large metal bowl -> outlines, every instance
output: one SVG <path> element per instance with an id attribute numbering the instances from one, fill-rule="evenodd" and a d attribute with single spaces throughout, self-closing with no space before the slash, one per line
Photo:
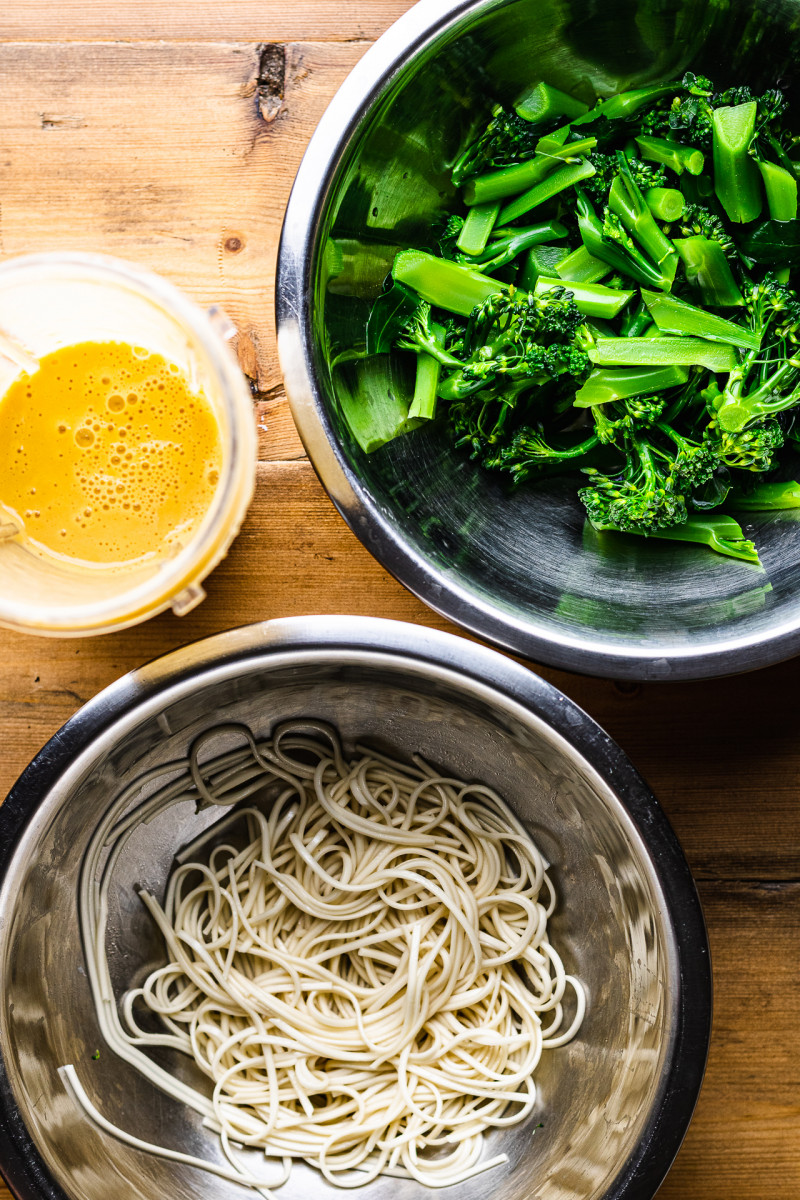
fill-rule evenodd
<path id="1" fill-rule="evenodd" d="M 586 714 L 541 679 L 496 653 L 454 637 L 394 622 L 348 618 L 308 618 L 251 626 L 183 649 L 123 678 L 83 708 L 34 760 L 0 810 L 0 1166 L 20 1200 L 236 1200 L 249 1193 L 191 1168 L 148 1156 L 89 1125 L 62 1087 L 57 1068 L 71 1062 L 94 1103 L 107 1117 L 142 1139 L 222 1162 L 215 1135 L 203 1129 L 198 1116 L 159 1091 L 103 1045 L 90 995 L 76 918 L 76 888 L 82 857 L 97 824 L 121 789 L 148 769 L 181 756 L 198 733 L 221 721 L 247 722 L 258 735 L 288 716 L 311 716 L 336 723 L 348 744 L 358 737 L 408 756 L 413 751 L 464 777 L 482 779 L 502 792 L 549 858 L 559 901 L 552 939 L 588 989 L 588 1013 L 575 1041 L 544 1056 L 537 1076 L 541 1099 L 525 1124 L 491 1135 L 489 1152 L 506 1151 L 509 1162 L 446 1192 L 463 1200 L 566 1200 L 651 1200 L 681 1143 L 699 1091 L 710 1032 L 711 984 L 707 941 L 699 902 L 682 852 L 657 803 L 621 751 Z M 138 883 L 161 895 L 175 853 L 211 818 L 187 803 L 140 828 L 121 857 L 110 896 L 108 951 L 112 979 L 122 991 L 163 955 L 133 888 Z M 302 1164 L 276 1195 L 281 1200 L 333 1200 L 342 1194 Z M 384 1179 L 357 1190 L 358 1200 L 421 1200 L 430 1191 L 410 1180 Z"/>
<path id="2" fill-rule="evenodd" d="M 347 353 L 363 342 L 366 316 L 398 248 L 425 241 L 433 217 L 454 196 L 447 168 L 471 119 L 541 77 L 586 99 L 700 69 L 720 81 L 793 87 L 800 41 L 798 0 L 607 0 L 425 0 L 409 11 L 363 58 L 324 115 L 299 171 L 285 219 L 277 280 L 279 351 L 295 422 L 319 476 L 345 520 L 381 563 L 430 606 L 483 638 L 528 658 L 587 673 L 633 678 L 706 677 L 750 669 L 790 656 L 800 648 L 800 526 L 792 515 L 764 515 L 745 525 L 758 542 L 764 569 L 718 557 L 703 547 L 607 535 L 601 541 L 587 528 L 574 484 L 554 483 L 508 496 L 496 479 L 450 448 L 441 430 L 417 431 L 366 457 L 354 441 L 343 413 L 365 408 L 378 393 L 410 394 L 408 354 L 360 362 Z"/>

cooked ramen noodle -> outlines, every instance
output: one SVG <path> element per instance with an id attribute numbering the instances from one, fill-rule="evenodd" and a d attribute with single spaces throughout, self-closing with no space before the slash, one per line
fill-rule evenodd
<path id="1" fill-rule="evenodd" d="M 585 1012 L 584 992 L 548 940 L 547 923 L 556 902 L 546 863 L 520 822 L 492 788 L 443 775 L 416 756 L 412 766 L 363 747 L 347 759 L 332 728 L 306 721 L 283 724 L 266 740 L 237 725 L 246 745 L 201 764 L 198 755 L 210 732 L 194 746 L 186 761 L 160 769 L 171 781 L 115 824 L 116 817 L 155 772 L 126 791 L 95 838 L 84 865 L 80 902 L 90 978 L 106 1042 L 160 1088 L 196 1109 L 220 1135 L 232 1172 L 216 1165 L 215 1172 L 265 1190 L 280 1183 L 257 1179 L 237 1161 L 237 1147 L 257 1147 L 273 1158 L 306 1161 L 341 1186 L 358 1186 L 380 1174 L 408 1175 L 431 1187 L 451 1185 L 506 1159 L 485 1155 L 484 1132 L 524 1121 L 537 1101 L 534 1074 L 543 1050 L 561 1046 L 574 1036 Z M 109 885 L 123 844 L 142 821 L 189 797 L 206 806 L 236 807 L 179 854 L 161 903 L 146 889 L 139 893 L 165 941 L 166 961 L 117 1003 L 111 988 L 105 949 Z M 210 1081 L 205 1093 L 172 1075 L 147 1054 L 155 1047 L 171 1047 L 190 1056 Z M 96 1114 L 72 1071 L 73 1091 Z M 145 1150 L 160 1150 L 123 1134 Z"/>

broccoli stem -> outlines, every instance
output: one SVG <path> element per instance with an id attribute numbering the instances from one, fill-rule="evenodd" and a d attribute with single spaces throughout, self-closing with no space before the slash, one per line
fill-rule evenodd
<path id="1" fill-rule="evenodd" d="M 645 337 L 598 338 L 588 350 L 590 361 L 599 366 L 701 366 L 715 373 L 731 372 L 738 364 L 735 348 L 695 337 Z"/>
<path id="2" fill-rule="evenodd" d="M 591 284 L 599 282 L 610 273 L 610 266 L 590 255 L 585 246 L 581 246 L 559 262 L 556 267 L 556 273 L 562 279 L 570 282 Z"/>
<path id="3" fill-rule="evenodd" d="M 787 359 L 756 389 L 745 395 L 740 394 L 736 385 L 722 392 L 722 401 L 717 410 L 717 420 L 721 429 L 730 432 L 741 432 L 752 421 L 778 413 L 794 406 L 800 402 L 800 387 L 781 396 L 780 389 L 782 384 L 796 378 L 800 361 Z M 736 384 L 741 385 L 741 380 L 737 380 Z"/>
<path id="4" fill-rule="evenodd" d="M 412 288 L 425 300 L 434 306 L 465 317 L 470 315 L 473 309 L 494 294 L 508 291 L 507 286 L 479 272 L 471 267 L 448 260 L 438 258 L 421 250 L 406 250 L 399 253 L 395 259 L 392 271 L 394 279 Z"/>
<path id="5" fill-rule="evenodd" d="M 573 118 L 580 116 L 588 111 L 588 105 L 544 82 L 540 82 L 526 92 L 515 102 L 514 109 L 519 117 L 536 124 L 541 124 L 564 117 Z"/>
<path id="6" fill-rule="evenodd" d="M 505 230 L 495 230 L 495 236 L 483 252 L 475 256 L 473 265 L 488 273 L 496 271 L 511 262 L 524 252 L 537 245 L 548 242 L 553 239 L 566 236 L 567 229 L 558 221 L 547 221 L 528 227 Z"/>
<path id="7" fill-rule="evenodd" d="M 672 222 L 680 218 L 684 210 L 684 197 L 679 190 L 671 188 L 652 187 L 646 190 L 644 194 L 645 201 L 652 215 L 659 220 L 667 222 Z"/>
<path id="8" fill-rule="evenodd" d="M 757 110 L 757 101 L 751 101 L 740 105 L 719 107 L 713 111 L 713 143 L 714 185 L 717 197 L 732 222 L 745 223 L 756 219 L 761 212 L 762 202 L 759 170 L 747 151 L 754 136 Z"/>
<path id="9" fill-rule="evenodd" d="M 573 407 L 585 408 L 664 390 L 685 384 L 689 376 L 689 370 L 679 366 L 594 369 L 586 382 L 576 395 Z"/>
<path id="10" fill-rule="evenodd" d="M 761 483 L 746 492 L 734 488 L 725 502 L 736 510 L 745 511 L 780 511 L 800 508 L 800 483 L 794 481 L 778 483 Z"/>
<path id="11" fill-rule="evenodd" d="M 647 533 L 636 530 L 620 530 L 610 523 L 590 522 L 597 531 L 629 532 L 635 535 L 702 544 L 722 555 L 742 560 L 760 566 L 758 555 L 753 543 L 745 538 L 740 526 L 731 517 L 725 516 L 705 517 L 691 514 L 684 523 L 667 528 L 655 529 Z"/>
<path id="12" fill-rule="evenodd" d="M 702 174 L 705 161 L 704 155 L 699 149 L 656 137 L 640 136 L 635 139 L 642 159 L 663 163 L 679 175 L 686 171 L 695 176 Z"/>
<path id="13" fill-rule="evenodd" d="M 501 212 L 501 225 L 517 219 L 561 192 L 596 174 L 595 166 L 587 159 L 581 159 L 578 163 L 561 166 L 549 176 L 509 203 Z"/>
<path id="14" fill-rule="evenodd" d="M 710 199 L 715 196 L 713 181 L 709 175 L 703 174 L 697 177 L 686 175 L 681 181 L 681 190 L 687 203 L 707 206 Z"/>
<path id="15" fill-rule="evenodd" d="M 657 287 L 667 291 L 671 286 L 671 279 L 634 247 L 630 249 L 604 236 L 603 224 L 598 218 L 591 204 L 579 188 L 577 201 L 579 230 L 584 246 L 590 255 L 607 263 L 614 269 L 634 278 L 639 283 L 649 287 Z"/>
<path id="16" fill-rule="evenodd" d="M 642 289 L 642 297 L 659 329 L 664 333 L 678 335 L 687 335 L 757 351 L 762 337 L 751 329 L 710 313 L 675 297 Z"/>
<path id="17" fill-rule="evenodd" d="M 766 193 L 770 216 L 773 220 L 790 221 L 796 220 L 798 203 L 796 176 L 782 167 L 771 162 L 758 160 L 757 165 L 761 174 Z"/>
<path id="18" fill-rule="evenodd" d="M 556 148 L 549 154 L 538 154 L 525 162 L 507 166 L 469 180 L 463 190 L 464 203 L 470 206 L 488 203 L 525 192 L 543 181 L 566 160 L 578 159 L 596 146 L 596 139 L 591 137 Z"/>
<path id="19" fill-rule="evenodd" d="M 646 88 L 635 88 L 630 91 L 623 91 L 617 96 L 610 96 L 585 113 L 543 137 L 536 144 L 536 151 L 540 154 L 552 154 L 554 148 L 564 144 L 575 126 L 589 125 L 598 118 L 605 118 L 610 121 L 626 120 L 659 98 L 681 90 L 680 83 L 655 83 Z"/>
<path id="20" fill-rule="evenodd" d="M 609 195 L 609 207 L 620 219 L 625 227 L 638 242 L 647 255 L 661 268 L 663 274 L 671 283 L 674 279 L 679 259 L 675 247 L 658 226 L 630 172 L 626 171 L 614 178 Z"/>
<path id="21" fill-rule="evenodd" d="M 649 311 L 642 301 L 635 313 L 629 309 L 627 313 L 623 315 L 622 324 L 622 335 L 626 337 L 637 337 L 642 335 L 652 324 L 652 319 Z"/>
<path id="22" fill-rule="evenodd" d="M 588 316 L 611 319 L 618 315 L 633 296 L 633 292 L 608 288 L 598 284 L 568 283 L 559 278 L 540 276 L 535 283 L 535 294 L 540 295 L 557 288 L 565 289 L 573 296 L 576 306 L 581 313 Z"/>
<path id="23" fill-rule="evenodd" d="M 671 82 L 631 90 L 606 99 L 582 115 L 577 117 L 566 125 L 554 131 L 538 142 L 536 148 L 538 152 L 544 152 L 550 148 L 550 144 L 561 145 L 574 127 L 595 121 L 598 117 L 610 120 L 627 119 L 663 95 L 679 92 L 681 88 L 680 83 Z"/>
<path id="24" fill-rule="evenodd" d="M 409 411 L 409 420 L 418 418 L 431 420 L 435 415 L 441 368 L 441 362 L 430 354 L 423 352 L 418 355 L 414 396 Z M 431 322 L 429 327 L 435 344 L 444 353 L 446 332 L 443 326 Z"/>
<path id="25" fill-rule="evenodd" d="M 474 256 L 483 253 L 500 212 L 500 203 L 498 201 L 474 206 L 468 213 L 456 244 L 458 250 L 465 254 Z"/>
<path id="26" fill-rule="evenodd" d="M 742 306 L 744 302 L 741 291 L 736 283 L 723 250 L 720 244 L 701 235 L 697 235 L 682 239 L 675 239 L 674 244 L 683 264 L 687 282 L 698 294 L 703 303 L 713 307 L 725 307 Z"/>
<path id="27" fill-rule="evenodd" d="M 630 117 L 655 100 L 664 95 L 678 92 L 682 89 L 680 83 L 673 81 L 666 83 L 646 86 L 642 88 L 630 90 L 601 101 L 599 108 L 599 114 L 609 119 L 617 119 Z M 572 124 L 583 123 L 580 119 Z"/>
<path id="28" fill-rule="evenodd" d="M 483 260 L 490 260 L 500 251 L 524 238 L 528 244 L 521 248 L 518 253 L 532 246 L 567 237 L 567 228 L 560 221 L 551 219 L 526 226 L 497 227 L 493 229 L 491 242 L 488 246 L 478 257 Z"/>
<path id="29" fill-rule="evenodd" d="M 543 136 L 537 141 L 535 149 L 537 154 L 558 154 L 567 141 L 568 137 L 571 132 L 571 126 L 567 124 Z"/>
<path id="30" fill-rule="evenodd" d="M 522 291 L 533 292 L 540 276 L 551 277 L 556 273 L 558 264 L 568 256 L 568 249 L 562 246 L 540 245 L 532 248 L 526 257 L 518 279 L 518 286 Z"/>

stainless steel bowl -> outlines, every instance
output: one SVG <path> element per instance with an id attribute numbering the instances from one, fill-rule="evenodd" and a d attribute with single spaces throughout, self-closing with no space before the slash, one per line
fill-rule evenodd
<path id="1" fill-rule="evenodd" d="M 348 742 L 358 737 L 407 755 L 414 750 L 460 775 L 484 780 L 504 794 L 551 861 L 559 902 L 552 933 L 566 961 L 588 988 L 588 1015 L 574 1043 L 544 1056 L 538 1076 L 541 1094 L 537 1110 L 523 1126 L 491 1135 L 492 1152 L 506 1151 L 509 1162 L 453 1190 L 460 1199 L 651 1200 L 679 1147 L 700 1088 L 709 1037 L 711 988 L 708 948 L 699 902 L 682 852 L 657 803 L 621 751 L 591 719 L 550 685 L 496 653 L 451 636 L 393 622 L 341 617 L 284 620 L 237 630 L 181 650 L 121 679 L 84 707 L 40 753 L 0 809 L 0 1156 L 3 1171 L 20 1200 L 205 1200 L 243 1200 L 238 1187 L 131 1149 L 87 1123 L 61 1085 L 57 1067 L 72 1062 L 94 1103 L 108 1118 L 144 1139 L 222 1162 L 215 1136 L 202 1128 L 196 1115 L 161 1093 L 103 1045 L 90 997 L 76 918 L 76 881 L 87 841 L 116 794 L 145 770 L 181 755 L 199 732 L 221 721 L 244 721 L 262 735 L 278 720 L 303 714 L 335 722 Z M 176 852 L 208 818 L 187 804 L 140 828 L 126 848 L 110 898 L 109 961 L 114 986 L 128 987 L 161 952 L 133 888 L 141 883 L 160 894 Z M 300 1165 L 275 1198 L 298 1200 L 341 1197 L 311 1169 Z M 429 1191 L 410 1180 L 378 1180 L 356 1192 L 366 1199 L 420 1200 Z"/>
<path id="2" fill-rule="evenodd" d="M 277 279 L 279 351 L 295 422 L 320 478 L 345 520 L 382 564 L 431 607 L 485 639 L 534 660 L 588 673 L 631 678 L 706 677 L 751 669 L 787 657 L 800 649 L 800 527 L 794 514 L 762 516 L 744 525 L 759 545 L 764 569 L 718 557 L 703 547 L 607 536 L 600 542 L 587 527 L 574 487 L 559 482 L 507 496 L 497 481 L 450 448 L 440 430 L 418 431 L 367 456 L 356 446 L 344 415 L 379 394 L 410 395 L 408 354 L 361 362 L 348 354 L 363 341 L 365 320 L 398 248 L 424 240 L 433 218 L 453 196 L 447 167 L 471 119 L 498 99 L 510 101 L 524 85 L 541 78 L 585 98 L 680 75 L 690 66 L 721 81 L 794 88 L 800 37 L 799 0 L 681 0 L 668 6 L 645 0 L 423 0 L 396 23 L 359 63 L 324 115 L 299 171 L 285 219 Z"/>

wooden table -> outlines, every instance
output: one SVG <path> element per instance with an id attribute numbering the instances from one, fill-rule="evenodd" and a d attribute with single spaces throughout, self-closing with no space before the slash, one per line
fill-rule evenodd
<path id="1" fill-rule="evenodd" d="M 8 0 L 0 14 L 0 119 L 1 125 L 0 256 L 60 248 L 99 250 L 131 259 L 166 275 L 203 305 L 219 301 L 238 325 L 240 363 L 255 382 L 260 455 L 256 498 L 237 543 L 208 582 L 208 600 L 182 621 L 169 614 L 122 634 L 87 640 L 38 640 L 0 631 L 0 796 L 46 740 L 91 696 L 125 671 L 185 643 L 250 621 L 301 613 L 364 613 L 450 628 L 385 573 L 343 524 L 317 481 L 292 425 L 276 360 L 272 292 L 282 212 L 305 145 L 332 94 L 375 37 L 411 5 L 405 0 L 95 0 Z M 653 786 L 686 849 L 705 905 L 714 959 L 716 1011 L 708 1073 L 693 1125 L 660 1195 L 665 1200 L 793 1200 L 800 1198 L 800 823 L 797 806 L 800 789 L 800 659 L 755 674 L 711 683 L 616 684 L 533 667 L 584 707 L 620 742 Z"/>

